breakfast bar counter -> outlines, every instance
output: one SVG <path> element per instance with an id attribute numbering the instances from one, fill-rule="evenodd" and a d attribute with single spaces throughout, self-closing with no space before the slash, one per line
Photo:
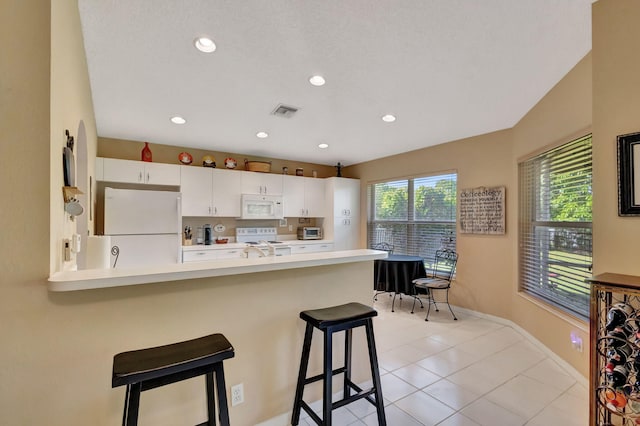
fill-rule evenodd
<path id="1" fill-rule="evenodd" d="M 139 268 L 117 269 L 96 269 L 59 272 L 49 277 L 48 284 L 48 290 L 55 292 L 63 292 L 125 286 L 202 278 L 244 274 L 338 264 L 368 261 L 385 258 L 388 253 L 380 251 L 365 249 L 339 251 L 322 252 L 284 256 L 271 256 L 251 258 L 232 259 L 176 264 Z"/>

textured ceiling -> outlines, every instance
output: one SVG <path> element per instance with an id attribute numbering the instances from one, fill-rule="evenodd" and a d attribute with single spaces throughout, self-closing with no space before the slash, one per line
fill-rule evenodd
<path id="1" fill-rule="evenodd" d="M 591 48 L 591 0 L 182 0 L 78 0 L 99 136 L 144 141 L 162 144 L 328 164 L 341 163 L 348 165 L 514 126 Z M 219 47 L 213 54 L 204 54 L 193 48 L 193 40 L 200 35 L 210 35 Z M 270 113 L 280 103 L 301 108 L 293 118 L 276 117 Z M 324 75 L 327 85 L 313 88 L 307 79 L 314 74 Z M 379 118 L 388 112 L 397 115 L 397 122 L 388 125 Z M 176 126 L 168 120 L 176 114 L 187 118 L 186 125 Z M 269 139 L 258 139 L 255 135 L 260 129 L 269 133 Z M 316 146 L 321 142 L 331 145 L 323 151 Z"/>

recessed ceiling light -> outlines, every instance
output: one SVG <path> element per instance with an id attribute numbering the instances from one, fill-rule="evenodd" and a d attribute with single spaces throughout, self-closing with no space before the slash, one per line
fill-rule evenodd
<path id="1" fill-rule="evenodd" d="M 268 137 L 268 133 L 264 132 L 265 131 L 261 131 L 257 133 L 256 132 L 256 136 L 259 138 L 263 139 Z"/>
<path id="2" fill-rule="evenodd" d="M 325 80 L 322 76 L 316 75 L 317 76 L 312 76 L 309 80 L 310 83 L 315 86 L 322 86 L 325 84 Z"/>
<path id="3" fill-rule="evenodd" d="M 177 124 L 185 124 L 186 122 L 186 121 L 183 117 L 177 116 L 175 116 L 170 119 L 172 123 Z"/>
<path id="4" fill-rule="evenodd" d="M 207 37 L 203 36 L 203 37 L 196 38 L 194 42 L 195 47 L 200 51 L 206 53 L 210 53 L 215 51 L 216 50 L 216 46 L 213 40 Z"/>
<path id="5" fill-rule="evenodd" d="M 329 145 L 325 143 L 322 143 L 318 145 L 319 148 L 324 149 L 328 148 L 329 146 Z"/>
<path id="6" fill-rule="evenodd" d="M 388 123 L 394 122 L 396 119 L 395 115 L 387 114 L 383 116 L 382 115 L 382 120 Z"/>

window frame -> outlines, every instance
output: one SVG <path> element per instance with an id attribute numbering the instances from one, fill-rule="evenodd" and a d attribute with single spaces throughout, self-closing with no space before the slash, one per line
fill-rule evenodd
<path id="1" fill-rule="evenodd" d="M 416 255 L 425 258 L 425 262 L 429 263 L 433 260 L 436 250 L 445 244 L 444 237 L 440 238 L 440 247 L 431 250 L 415 242 L 420 238 L 420 232 L 417 228 L 425 225 L 452 228 L 444 232 L 447 240 L 446 247 L 455 251 L 457 247 L 457 234 L 459 218 L 457 213 L 458 205 L 458 172 L 453 170 L 434 173 L 404 177 L 392 178 L 368 183 L 367 188 L 367 247 L 371 247 L 373 244 L 385 241 L 391 243 L 394 247 L 394 253 Z M 453 175 L 455 184 L 453 191 L 455 202 L 452 218 L 448 220 L 415 220 L 415 182 L 424 179 L 432 179 L 436 182 L 439 177 L 451 179 Z M 375 220 L 376 206 L 375 189 L 377 185 L 383 185 L 407 180 L 407 214 L 406 219 L 389 219 Z M 375 231 L 372 226 L 379 225 L 402 226 L 406 233 L 406 244 L 402 246 L 395 245 L 396 238 L 391 241 L 382 240 L 378 241 L 373 238 Z"/>
<path id="2" fill-rule="evenodd" d="M 518 161 L 518 291 L 523 295 L 548 306 L 566 315 L 586 322 L 589 317 L 589 286 L 584 280 L 579 280 L 574 276 L 582 274 L 590 277 L 593 258 L 593 135 L 588 131 Z M 552 162 L 563 157 L 563 149 L 576 149 L 572 155 L 579 159 L 584 152 L 580 149 L 581 143 L 588 140 L 588 161 L 583 160 L 578 171 L 588 176 L 588 194 L 591 198 L 590 220 L 553 220 L 550 216 L 552 197 L 545 198 L 544 190 L 552 191 L 556 189 L 549 186 L 553 175 L 552 171 L 544 172 L 544 161 Z M 565 263 L 572 263 L 568 256 L 583 251 L 584 262 L 578 262 L 582 267 L 574 270 L 569 269 L 562 274 L 557 274 L 557 267 L 552 271 L 553 262 L 536 261 L 536 258 L 548 258 L 551 251 L 557 252 Z M 576 251 L 555 248 L 551 241 L 557 230 L 573 231 L 572 236 L 581 239 L 571 247 Z M 536 286 L 527 279 L 537 280 L 541 283 L 551 282 L 552 273 L 554 279 L 560 280 L 562 284 L 537 292 L 531 289 Z M 540 183 L 540 179 L 524 182 L 533 175 L 525 175 L 524 167 L 535 168 L 535 177 L 540 177 L 543 173 L 547 173 L 547 186 Z M 573 299 L 566 298 L 567 288 L 574 286 L 580 290 Z M 547 244 L 534 254 L 530 249 Z M 563 166 L 572 164 L 572 160 L 563 160 Z M 537 217 L 542 209 L 547 217 Z M 532 267 L 538 267 L 538 273 L 531 271 Z M 541 237 L 548 230 L 547 240 Z M 561 264 L 561 258 L 555 260 L 555 264 Z M 555 177 L 562 173 L 556 170 Z M 576 148 L 571 148 L 571 144 L 576 144 Z M 530 237 L 533 242 L 528 241 L 526 237 Z M 552 157 L 555 151 L 558 157 Z M 528 182 L 531 188 L 525 187 Z M 539 207 L 546 202 L 547 206 Z"/>

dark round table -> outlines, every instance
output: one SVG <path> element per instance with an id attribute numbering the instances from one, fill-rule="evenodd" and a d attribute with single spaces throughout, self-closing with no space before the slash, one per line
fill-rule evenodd
<path id="1" fill-rule="evenodd" d="M 394 293 L 394 299 L 392 303 L 392 312 L 394 308 L 396 294 L 404 294 L 414 296 L 414 287 L 412 282 L 414 279 L 426 277 L 426 273 L 424 265 L 424 258 L 417 256 L 392 254 L 384 259 L 378 259 L 374 261 L 374 289 L 378 292 L 390 292 Z"/>

